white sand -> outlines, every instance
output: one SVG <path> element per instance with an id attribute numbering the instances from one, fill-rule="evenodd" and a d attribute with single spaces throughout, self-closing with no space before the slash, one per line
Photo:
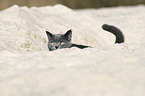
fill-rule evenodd
<path id="1" fill-rule="evenodd" d="M 61 5 L 51 6 L 36 8 L 19 7 L 16 5 L 0 12 L 0 96 L 144 96 L 145 94 L 145 25 L 145 6 L 124 7 L 110 8 L 95 9 L 77 10 L 75 11 Z M 45 31 L 47 30 L 53 33 L 65 33 L 68 29 L 73 29 L 73 42 L 80 44 L 89 45 L 95 47 L 82 50 L 76 48 L 66 49 L 57 50 L 52 52 L 48 51 L 47 46 L 47 37 Z M 114 25 L 120 28 L 124 33 L 126 39 L 125 43 L 120 45 L 114 44 L 115 38 L 111 33 L 105 31 L 100 27 L 105 23 Z"/>

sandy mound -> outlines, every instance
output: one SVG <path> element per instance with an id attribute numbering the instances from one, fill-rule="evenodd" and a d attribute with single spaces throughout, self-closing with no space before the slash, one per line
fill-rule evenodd
<path id="1" fill-rule="evenodd" d="M 62 5 L 39 7 L 40 8 L 34 7 L 30 8 L 24 7 L 20 7 L 15 5 L 11 7 L 0 12 L 0 78 L 0 87 L 0 96 L 98 96 L 141 96 L 145 94 L 144 89 L 145 91 L 145 58 L 145 45 L 144 41 L 145 35 L 145 16 L 144 9 L 145 11 L 145 6 L 124 7 L 95 9 L 75 10 L 70 9 Z M 76 48 L 66 49 L 57 50 L 52 52 L 48 51 L 47 46 L 47 37 L 45 31 L 48 30 L 53 33 L 65 33 L 69 29 L 73 29 L 73 42 L 75 43 L 93 46 L 95 48 L 90 48 L 82 50 Z M 116 26 L 120 28 L 124 33 L 126 40 L 124 44 L 114 44 L 115 38 L 112 34 L 104 31 L 101 27 L 103 23 L 111 24 Z"/>

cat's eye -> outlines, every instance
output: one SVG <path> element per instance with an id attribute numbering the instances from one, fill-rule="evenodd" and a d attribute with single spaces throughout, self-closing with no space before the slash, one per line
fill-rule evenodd
<path id="1" fill-rule="evenodd" d="M 61 45 L 65 43 L 63 42 L 61 42 Z"/>
<path id="2" fill-rule="evenodd" d="M 52 43 L 49 43 L 53 45 L 54 45 L 53 41 Z"/>

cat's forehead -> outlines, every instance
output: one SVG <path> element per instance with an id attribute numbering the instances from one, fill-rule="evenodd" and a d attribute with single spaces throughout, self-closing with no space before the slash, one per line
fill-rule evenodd
<path id="1" fill-rule="evenodd" d="M 49 40 L 57 42 L 63 41 L 67 40 L 65 39 L 63 34 L 54 34 L 52 38 Z"/>

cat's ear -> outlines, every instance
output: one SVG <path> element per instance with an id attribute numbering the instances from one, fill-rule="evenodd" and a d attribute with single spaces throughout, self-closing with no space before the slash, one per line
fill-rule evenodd
<path id="1" fill-rule="evenodd" d="M 64 35 L 67 39 L 69 42 L 71 40 L 72 34 L 72 30 L 68 30 Z"/>
<path id="2" fill-rule="evenodd" d="M 46 32 L 46 33 L 48 37 L 48 38 L 52 38 L 53 36 L 53 34 L 47 31 Z"/>

